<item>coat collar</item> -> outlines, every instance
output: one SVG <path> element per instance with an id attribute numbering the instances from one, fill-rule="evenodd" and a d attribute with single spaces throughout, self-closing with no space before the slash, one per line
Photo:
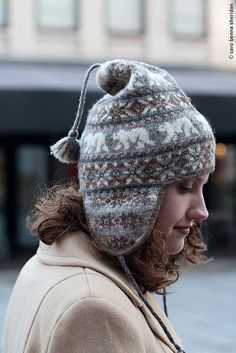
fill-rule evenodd
<path id="1" fill-rule="evenodd" d="M 172 352 L 177 352 L 173 345 L 169 341 L 160 325 L 150 312 L 126 277 L 125 274 L 103 258 L 96 248 L 93 245 L 90 237 L 86 233 L 80 232 L 74 232 L 59 239 L 50 246 L 46 245 L 41 242 L 37 252 L 37 256 L 42 263 L 53 266 L 64 266 L 85 267 L 96 271 L 104 275 L 109 278 L 125 292 L 130 299 L 143 313 L 150 327 L 154 333 L 156 335 L 170 348 Z M 177 343 L 180 344 L 179 339 L 176 335 L 169 321 L 162 310 L 158 305 L 151 294 L 147 292 L 146 298 L 162 320 Z"/>
<path id="2" fill-rule="evenodd" d="M 136 306 L 142 307 L 143 303 L 124 274 L 107 261 L 104 260 L 101 254 L 97 251 L 88 235 L 82 232 L 74 232 L 58 240 L 50 246 L 43 244 L 45 243 L 40 242 L 40 246 L 37 252 L 39 260 L 45 264 L 57 266 L 70 266 L 90 268 L 104 275 L 109 278 L 119 286 L 131 299 Z"/>

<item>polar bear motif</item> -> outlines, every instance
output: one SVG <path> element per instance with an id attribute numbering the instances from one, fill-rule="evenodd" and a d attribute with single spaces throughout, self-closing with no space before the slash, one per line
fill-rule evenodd
<path id="1" fill-rule="evenodd" d="M 210 128 L 209 124 L 205 117 L 201 114 L 197 112 L 198 113 L 194 115 L 194 119 L 201 123 L 202 125 L 202 129 L 206 131 L 209 131 L 210 129 Z"/>
<path id="2" fill-rule="evenodd" d="M 107 145 L 106 146 L 106 141 L 105 134 L 103 134 L 102 132 L 99 132 L 95 133 L 88 133 L 84 140 L 84 146 L 85 144 L 84 151 L 86 153 L 94 153 L 107 152 L 109 151 Z"/>
<path id="3" fill-rule="evenodd" d="M 168 86 L 168 82 L 166 80 L 164 76 L 159 73 L 154 73 L 150 71 L 147 71 L 147 75 L 149 82 L 150 80 L 151 85 L 155 86 L 156 85 L 160 87 L 166 87 Z"/>
<path id="4" fill-rule="evenodd" d="M 165 137 L 163 141 L 163 143 L 169 143 L 175 141 L 177 141 L 179 137 L 179 134 L 184 134 L 185 138 L 187 138 L 194 134 L 199 134 L 199 132 L 194 126 L 190 120 L 184 117 L 179 119 L 174 122 L 166 122 L 160 125 L 158 129 L 160 133 L 165 133 Z"/>
<path id="5" fill-rule="evenodd" d="M 127 130 L 123 129 L 113 135 L 113 141 L 115 141 L 116 147 L 115 145 L 115 150 L 127 150 L 131 148 L 135 147 L 138 149 L 142 149 L 148 145 L 151 146 L 155 146 L 155 144 L 149 137 L 149 133 L 146 129 L 142 128 L 134 128 L 130 130 Z"/>
<path id="6" fill-rule="evenodd" d="M 145 85 L 149 87 L 153 86 L 157 86 L 162 88 L 168 86 L 168 82 L 165 79 L 161 74 L 154 72 L 156 73 L 146 70 L 139 70 L 141 71 L 136 71 L 131 77 L 129 82 L 127 86 L 131 90 L 135 88 L 137 89 L 139 88 L 143 88 Z"/>

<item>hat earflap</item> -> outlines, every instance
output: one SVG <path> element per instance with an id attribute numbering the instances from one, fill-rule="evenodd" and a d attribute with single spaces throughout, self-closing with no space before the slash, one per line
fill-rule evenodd
<path id="1" fill-rule="evenodd" d="M 89 77 L 92 71 L 97 68 L 101 66 L 101 64 L 94 64 L 89 68 L 87 72 L 83 83 L 81 92 L 77 111 L 76 116 L 74 123 L 67 136 L 61 139 L 54 144 L 50 148 L 51 153 L 55 158 L 64 163 L 77 163 L 79 159 L 80 155 L 80 142 L 77 138 L 78 136 L 78 132 L 82 119 L 83 112 L 85 101 L 87 86 Z"/>

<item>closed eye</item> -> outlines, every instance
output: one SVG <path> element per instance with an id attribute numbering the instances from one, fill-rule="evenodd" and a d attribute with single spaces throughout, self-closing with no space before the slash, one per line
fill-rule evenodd
<path id="1" fill-rule="evenodd" d="M 180 184 L 179 187 L 180 192 L 183 193 L 187 193 L 192 192 L 193 186 L 194 185 L 189 186 Z"/>

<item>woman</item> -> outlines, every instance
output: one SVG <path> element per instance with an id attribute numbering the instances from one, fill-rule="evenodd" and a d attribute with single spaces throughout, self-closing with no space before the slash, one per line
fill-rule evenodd
<path id="1" fill-rule="evenodd" d="M 165 70 L 139 62 L 122 60 L 115 60 L 92 66 L 86 76 L 75 121 L 67 137 L 62 139 L 51 148 L 53 155 L 64 162 L 78 162 L 79 185 L 64 187 L 57 186 L 40 198 L 28 218 L 28 224 L 31 232 L 39 236 L 41 243 L 36 255 L 26 263 L 20 274 L 11 297 L 6 317 L 3 353 L 75 352 L 92 353 L 120 352 L 137 353 L 157 353 L 184 352 L 181 342 L 163 311 L 153 299 L 153 292 L 165 295 L 165 288 L 178 279 L 180 268 L 189 262 L 198 264 L 207 259 L 202 253 L 207 249 L 200 235 L 200 224 L 208 215 L 203 196 L 203 188 L 214 168 L 215 139 L 208 121 L 194 108 L 189 99 Z M 91 71 L 97 68 L 97 84 L 108 93 L 91 108 L 80 141 L 76 139 L 81 122 L 87 82 Z"/>

